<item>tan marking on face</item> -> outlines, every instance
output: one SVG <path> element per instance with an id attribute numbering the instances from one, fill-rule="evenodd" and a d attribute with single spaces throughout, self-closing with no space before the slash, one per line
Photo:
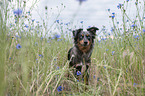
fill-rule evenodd
<path id="1" fill-rule="evenodd" d="M 88 40 L 88 45 L 87 46 L 83 46 L 84 42 L 84 40 L 79 41 L 79 39 L 76 41 L 78 41 L 77 45 L 80 51 L 82 51 L 84 53 L 88 52 L 90 49 L 90 45 L 91 47 L 92 42 Z"/>
<path id="2" fill-rule="evenodd" d="M 87 39 L 88 45 L 90 45 L 90 41 L 88 40 Z"/>
<path id="3" fill-rule="evenodd" d="M 84 39 L 83 38 L 82 40 L 78 42 L 82 45 L 84 44 Z"/>

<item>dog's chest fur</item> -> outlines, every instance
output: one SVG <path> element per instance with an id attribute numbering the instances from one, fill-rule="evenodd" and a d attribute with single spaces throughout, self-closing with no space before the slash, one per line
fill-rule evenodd
<path id="1" fill-rule="evenodd" d="M 74 66 L 74 64 L 77 65 L 75 64 L 80 64 L 84 65 L 84 63 L 90 63 L 91 61 L 90 56 L 91 58 L 92 50 L 90 50 L 87 52 L 83 52 L 79 51 L 75 46 L 71 49 L 70 55 L 71 57 L 70 66 Z"/>

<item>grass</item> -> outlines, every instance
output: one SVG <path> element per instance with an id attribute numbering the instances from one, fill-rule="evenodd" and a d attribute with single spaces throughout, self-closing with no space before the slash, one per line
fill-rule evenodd
<path id="1" fill-rule="evenodd" d="M 10 96 L 42 96 L 40 95 L 49 96 L 56 96 L 60 95 L 67 96 L 69 95 L 92 96 L 104 95 L 109 96 L 145 96 L 145 68 L 145 41 L 144 14 L 145 10 L 138 9 L 144 7 L 145 2 L 143 1 L 140 3 L 136 3 L 136 14 L 135 19 L 132 20 L 127 14 L 125 7 L 129 2 L 125 2 L 119 9 L 122 13 L 122 23 L 118 24 L 116 15 L 114 16 L 110 16 L 112 21 L 112 33 L 108 35 L 107 29 L 104 28 L 98 32 L 103 33 L 103 34 L 101 39 L 96 39 L 94 48 L 92 56 L 92 64 L 90 70 L 90 76 L 89 85 L 85 86 L 83 82 L 79 81 L 79 83 L 71 71 L 68 67 L 69 61 L 67 61 L 67 53 L 69 49 L 73 46 L 72 39 L 70 33 L 66 34 L 64 28 L 69 29 L 69 25 L 61 24 L 56 22 L 51 26 L 55 26 L 48 30 L 44 20 L 42 26 L 41 24 L 33 20 L 30 13 L 25 11 L 25 5 L 22 13 L 24 15 L 10 14 L 12 13 L 9 9 L 10 2 L 6 0 L 0 2 L 0 24 L 0 56 L 0 86 L 0 95 L 5 96 L 9 95 Z M 56 27 L 61 31 L 61 36 L 51 33 Z M 71 80 L 66 77 L 69 72 L 71 76 Z M 29 22 L 27 26 L 25 23 L 25 21 Z M 109 9 L 109 14 L 114 15 L 110 11 Z M 16 5 L 22 7 L 23 2 L 22 5 Z M 86 86 L 87 90 L 84 90 Z M 113 40 L 111 37 L 114 36 Z"/>

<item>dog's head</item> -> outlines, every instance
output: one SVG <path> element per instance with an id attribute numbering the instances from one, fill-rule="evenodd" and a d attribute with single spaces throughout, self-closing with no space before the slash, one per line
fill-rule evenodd
<path id="1" fill-rule="evenodd" d="M 96 27 L 90 27 L 92 28 L 88 28 L 87 31 L 83 31 L 83 29 L 78 29 L 73 31 L 74 40 L 75 44 L 79 44 L 79 46 L 86 47 L 90 45 L 90 44 L 94 42 L 95 37 L 96 33 L 96 30 L 100 30 Z"/>

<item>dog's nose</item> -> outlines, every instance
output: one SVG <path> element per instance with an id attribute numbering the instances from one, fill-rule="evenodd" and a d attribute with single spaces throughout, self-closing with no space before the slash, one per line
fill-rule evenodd
<path id="1" fill-rule="evenodd" d="M 84 45 L 87 45 L 89 43 L 86 41 L 85 40 Z"/>

